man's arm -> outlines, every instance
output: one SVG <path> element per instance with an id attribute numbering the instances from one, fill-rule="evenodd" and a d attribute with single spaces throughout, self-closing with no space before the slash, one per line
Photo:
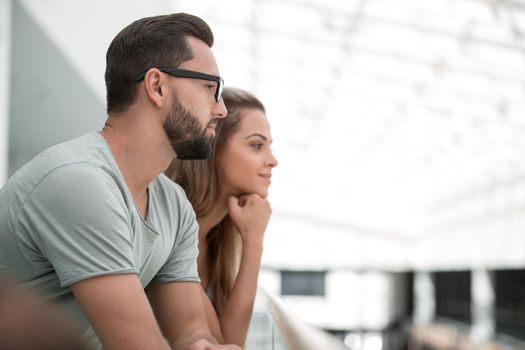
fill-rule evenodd
<path id="1" fill-rule="evenodd" d="M 135 274 L 123 274 L 121 275 L 108 275 L 86 279 L 71 285 L 72 290 L 82 309 L 91 323 L 105 350 L 120 349 L 164 349 L 170 349 L 159 328 L 153 312 L 139 280 Z"/>
<path id="2" fill-rule="evenodd" d="M 219 343 L 224 344 L 225 342 L 217 314 L 208 296 L 204 290 L 201 285 L 201 297 L 204 307 L 206 314 L 208 325 L 212 334 L 219 342 Z"/>
<path id="3" fill-rule="evenodd" d="M 193 282 L 171 282 L 167 283 L 150 284 L 147 289 L 147 295 L 161 329 L 173 349 L 187 349 L 199 339 L 205 339 L 212 343 L 216 344 L 217 340 L 211 335 L 206 318 L 205 310 L 202 301 L 200 292 L 202 288 L 199 283 Z"/>

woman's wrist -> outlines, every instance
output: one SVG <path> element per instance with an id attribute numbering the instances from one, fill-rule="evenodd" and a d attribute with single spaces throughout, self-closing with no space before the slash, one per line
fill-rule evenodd
<path id="1" fill-rule="evenodd" d="M 262 238 L 260 239 L 243 239 L 243 251 L 258 252 L 262 253 L 263 249 L 263 242 Z"/>

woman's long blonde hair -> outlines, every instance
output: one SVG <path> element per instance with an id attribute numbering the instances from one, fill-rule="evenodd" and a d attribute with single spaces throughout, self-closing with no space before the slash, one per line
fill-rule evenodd
<path id="1" fill-rule="evenodd" d="M 216 135 L 213 144 L 211 157 L 207 160 L 179 160 L 175 159 L 165 173 L 174 181 L 181 185 L 185 191 L 195 211 L 197 218 L 207 215 L 218 202 L 220 193 L 218 173 L 217 169 L 220 158 L 230 136 L 237 132 L 242 118 L 248 110 L 258 109 L 265 113 L 265 109 L 263 105 L 256 97 L 244 90 L 233 88 L 225 88 L 223 92 L 222 97 L 228 111 L 227 117 L 217 120 Z M 239 241 L 228 215 L 224 219 L 211 229 L 207 236 L 206 241 L 208 257 L 207 262 L 207 268 L 209 275 L 209 288 L 211 292 L 211 300 L 219 316 L 229 297 L 238 269 L 237 263 L 238 259 Z"/>

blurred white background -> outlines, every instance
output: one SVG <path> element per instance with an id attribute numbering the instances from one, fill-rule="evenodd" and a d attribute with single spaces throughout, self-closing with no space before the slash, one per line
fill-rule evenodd
<path id="1" fill-rule="evenodd" d="M 13 171 L 44 147 L 100 126 L 104 119 L 105 91 L 103 77 L 107 45 L 118 31 L 135 19 L 153 14 L 183 11 L 199 15 L 209 22 L 216 35 L 215 54 L 227 85 L 245 88 L 257 94 L 266 105 L 273 129 L 274 151 L 281 162 L 274 175 L 271 197 L 275 211 L 267 243 L 275 246 L 265 258 L 293 265 L 296 257 L 288 251 L 294 243 L 331 253 L 308 257 L 315 266 L 327 259 L 348 265 L 400 267 L 424 265 L 418 255 L 444 252 L 459 264 L 483 263 L 478 255 L 487 255 L 492 263 L 520 264 L 525 261 L 523 250 L 515 253 L 497 247 L 490 236 L 502 213 L 512 211 L 524 204 L 525 140 L 525 1 L 443 0 L 415 0 L 321 1 L 316 0 L 188 1 L 127 1 L 3 0 L 11 4 L 13 16 L 2 15 L 12 22 L 9 131 L 9 173 Z M 447 238 L 436 241 L 436 236 L 448 236 L 469 241 L 476 236 L 479 247 L 470 243 L 471 257 L 455 251 Z M 515 220 L 507 220 L 503 231 L 510 236 L 515 230 Z M 436 264 L 454 263 L 436 257 Z M 345 243 L 333 245 L 333 238 Z"/>

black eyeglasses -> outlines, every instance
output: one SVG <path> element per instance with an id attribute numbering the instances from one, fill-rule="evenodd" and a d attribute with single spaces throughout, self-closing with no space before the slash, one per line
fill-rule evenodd
<path id="1" fill-rule="evenodd" d="M 220 101 L 224 85 L 224 81 L 221 77 L 200 72 L 189 70 L 181 69 L 170 67 L 155 67 L 163 72 L 176 77 L 196 79 L 211 81 L 217 83 L 216 90 L 214 95 L 216 102 Z M 139 82 L 144 79 L 147 69 L 137 77 L 136 82 Z"/>

